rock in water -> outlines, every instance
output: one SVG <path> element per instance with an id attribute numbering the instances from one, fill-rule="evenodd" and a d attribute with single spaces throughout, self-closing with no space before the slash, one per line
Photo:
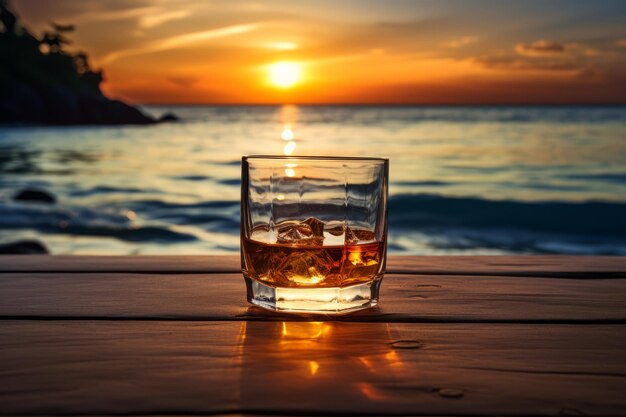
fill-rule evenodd
<path id="1" fill-rule="evenodd" d="M 24 189 L 17 193 L 13 198 L 16 201 L 24 201 L 44 203 L 49 204 L 53 204 L 56 202 L 56 198 L 50 193 L 46 191 L 33 189 Z"/>
<path id="2" fill-rule="evenodd" d="M 0 244 L 0 254 L 47 254 L 49 253 L 46 247 L 40 242 L 33 240 L 23 240 L 4 244 Z"/>
<path id="3" fill-rule="evenodd" d="M 174 114 L 172 113 L 165 113 L 165 114 L 161 116 L 158 120 L 159 123 L 166 122 L 176 122 L 180 120 L 180 118 Z"/>

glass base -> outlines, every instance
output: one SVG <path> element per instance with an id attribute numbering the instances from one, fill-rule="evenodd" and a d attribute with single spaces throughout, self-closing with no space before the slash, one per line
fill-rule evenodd
<path id="1" fill-rule="evenodd" d="M 379 290 L 382 279 L 382 274 L 371 281 L 365 283 L 342 287 L 316 288 L 296 287 L 272 287 L 243 275 L 247 288 L 247 297 L 249 302 L 257 306 L 271 310 L 283 312 L 315 313 L 326 314 L 343 314 L 376 306 L 378 302 Z"/>

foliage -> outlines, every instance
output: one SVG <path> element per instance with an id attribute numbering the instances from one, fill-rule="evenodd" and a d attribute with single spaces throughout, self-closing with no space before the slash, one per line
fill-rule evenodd
<path id="1" fill-rule="evenodd" d="M 71 42 L 64 36 L 75 29 L 73 25 L 60 25 L 52 22 L 50 30 L 44 32 L 40 38 L 32 34 L 26 27 L 22 25 L 18 17 L 11 9 L 7 0 L 0 0 L 0 92 L 5 91 L 16 84 L 25 84 L 40 89 L 44 89 L 55 86 L 63 86 L 75 91 L 101 95 L 100 84 L 103 79 L 102 72 L 94 70 L 90 67 L 87 54 L 83 52 L 71 53 L 64 49 Z"/>

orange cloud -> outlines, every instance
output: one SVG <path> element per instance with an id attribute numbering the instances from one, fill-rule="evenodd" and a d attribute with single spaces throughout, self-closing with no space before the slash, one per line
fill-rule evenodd
<path id="1" fill-rule="evenodd" d="M 145 29 L 153 28 L 162 24 L 168 21 L 181 19 L 186 17 L 191 14 L 191 10 L 176 10 L 178 11 L 164 12 L 148 14 L 141 16 L 139 20 L 139 24 L 140 28 Z"/>
<path id="2" fill-rule="evenodd" d="M 515 50 L 518 54 L 522 55 L 533 56 L 540 56 L 560 54 L 566 51 L 566 46 L 562 44 L 553 41 L 545 40 L 540 40 L 530 43 L 520 43 L 516 45 Z"/>
<path id="3" fill-rule="evenodd" d="M 514 70 L 536 70 L 559 71 L 581 70 L 582 64 L 574 60 L 550 59 L 528 59 L 508 54 L 496 54 L 494 55 L 485 55 L 474 58 L 474 61 L 488 68 L 492 68 Z"/>
<path id="4" fill-rule="evenodd" d="M 177 75 L 174 75 L 167 77 L 167 80 L 176 85 L 182 87 L 189 87 L 194 85 L 198 83 L 200 80 L 199 78 L 194 76 Z"/>
<path id="5" fill-rule="evenodd" d="M 140 47 L 117 51 L 106 56 L 102 59 L 102 63 L 106 64 L 126 56 L 145 54 L 164 51 L 174 49 L 192 44 L 224 37 L 241 34 L 255 30 L 259 25 L 252 23 L 250 24 L 242 24 L 180 35 L 151 42 Z"/>
<path id="6" fill-rule="evenodd" d="M 464 36 L 457 38 L 449 41 L 443 44 L 443 46 L 450 48 L 458 48 L 469 45 L 475 43 L 479 40 L 479 38 L 475 36 Z"/>
<path id="7" fill-rule="evenodd" d="M 278 41 L 276 42 L 268 42 L 261 44 L 261 46 L 269 49 L 281 51 L 292 51 L 298 49 L 298 44 L 294 42 L 282 41 Z"/>

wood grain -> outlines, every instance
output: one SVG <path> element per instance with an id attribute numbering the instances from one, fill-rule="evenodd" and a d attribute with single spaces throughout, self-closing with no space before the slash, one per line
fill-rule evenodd
<path id="1" fill-rule="evenodd" d="M 266 312 L 247 305 L 238 256 L 214 257 L 104 257 L 0 256 L 0 415 L 528 415 L 626 415 L 626 258 L 551 256 L 495 257 L 390 257 L 379 308 L 344 316 L 290 316 Z"/>
<path id="2" fill-rule="evenodd" d="M 269 313 L 253 308 L 245 301 L 245 288 L 241 274 L 192 274 L 76 273 L 5 273 L 0 275 L 0 317 L 9 318 L 158 319 L 199 320 L 310 320 L 310 316 L 287 316 Z M 507 322 L 626 323 L 626 279 L 584 280 L 545 278 L 398 275 L 388 274 L 382 284 L 380 307 L 339 318 L 344 321 L 431 322 Z"/>
<path id="3" fill-rule="evenodd" d="M 261 414 L 440 415 L 555 415 L 573 413 L 580 415 L 623 415 L 626 409 L 624 390 L 626 379 L 626 326 L 619 326 L 390 324 L 385 323 L 251 322 L 194 323 L 166 322 L 0 321 L 0 400 L 2 414 L 61 415 L 257 413 Z"/>
<path id="4" fill-rule="evenodd" d="M 0 255 L 0 272 L 77 272 L 119 272 L 188 273 L 240 272 L 240 255 L 177 256 L 82 256 L 60 255 Z"/>
<path id="5" fill-rule="evenodd" d="M 626 277 L 626 257 L 597 256 L 536 256 L 388 256 L 387 273 L 406 273 L 430 275 L 462 275 L 535 276 L 585 278 L 595 278 Z M 238 272 L 240 268 L 239 255 L 211 256 L 92 256 L 0 255 L 0 272 L 137 272 L 160 273 L 199 273 Z"/>

